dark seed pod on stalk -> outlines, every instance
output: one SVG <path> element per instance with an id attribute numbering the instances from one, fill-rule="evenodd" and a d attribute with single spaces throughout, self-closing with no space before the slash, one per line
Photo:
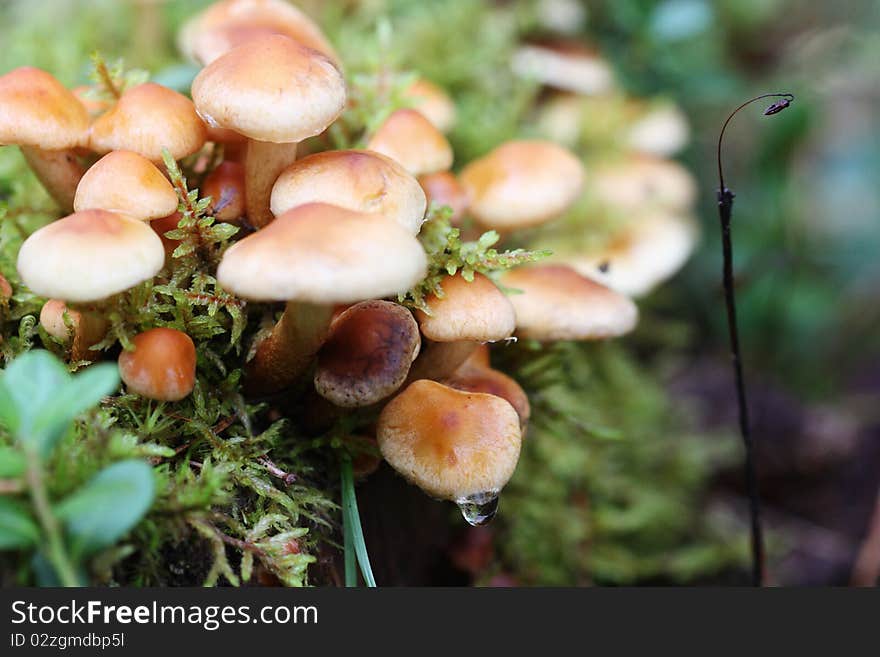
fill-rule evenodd
<path id="1" fill-rule="evenodd" d="M 719 136 L 717 148 L 717 159 L 719 178 L 719 187 L 717 194 L 722 237 L 723 259 L 723 281 L 727 314 L 731 353 L 737 395 L 740 431 L 745 449 L 746 482 L 750 503 L 753 567 L 752 578 L 754 586 L 761 586 L 764 581 L 764 547 L 759 494 L 753 442 L 750 429 L 745 383 L 742 367 L 736 315 L 731 227 L 734 193 L 724 185 L 721 154 L 723 137 L 728 124 L 739 111 L 754 102 L 769 97 L 777 97 L 783 99 L 772 104 L 764 111 L 764 115 L 776 114 L 789 106 L 794 99 L 791 93 L 772 93 L 757 96 L 737 107 L 725 120 Z"/>

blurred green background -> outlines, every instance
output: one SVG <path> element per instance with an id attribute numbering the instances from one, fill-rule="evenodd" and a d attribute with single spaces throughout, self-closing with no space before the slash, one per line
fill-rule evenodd
<path id="1" fill-rule="evenodd" d="M 720 278 L 720 253 L 714 192 L 717 184 L 714 144 L 726 113 L 754 94 L 777 91 L 796 94 L 794 106 L 776 118 L 764 119 L 757 105 L 739 116 L 726 136 L 726 180 L 736 194 L 734 231 L 742 339 L 760 449 L 761 477 L 773 539 L 772 579 L 783 584 L 848 583 L 868 529 L 880 482 L 880 422 L 876 401 L 880 386 L 880 270 L 876 254 L 880 248 L 880 66 L 880 4 L 871 0 L 810 1 L 800 0 L 583 0 L 488 1 L 458 0 L 307 0 L 298 4 L 318 20 L 342 54 L 350 73 L 369 69 L 377 60 L 417 71 L 448 89 L 459 103 L 460 122 L 451 138 L 460 164 L 515 134 L 528 134 L 535 91 L 515 82 L 509 71 L 510 49 L 519 37 L 556 28 L 593 45 L 612 63 L 624 91 L 634 96 L 671 98 L 686 112 L 693 139 L 680 158 L 699 180 L 702 242 L 684 270 L 640 304 L 643 320 L 637 333 L 622 343 L 635 370 L 609 359 L 605 391 L 637 386 L 638 394 L 660 400 L 646 412 L 628 408 L 614 423 L 648 435 L 647 423 L 673 409 L 685 414 L 692 433 L 704 434 L 702 448 L 678 447 L 680 454 L 721 464 L 693 466 L 708 475 L 707 485 L 692 489 L 681 474 L 681 503 L 723 520 L 722 506 L 739 519 L 712 539 L 716 546 L 742 530 L 741 490 L 735 456 L 699 456 L 735 439 Z M 0 4 L 0 74 L 20 65 L 42 66 L 70 86 L 87 82 L 89 54 L 94 51 L 150 71 L 156 81 L 185 90 L 194 71 L 180 61 L 173 44 L 176 26 L 209 2 L 132 0 L 3 0 Z M 497 530 L 505 540 L 491 549 L 493 567 L 472 573 L 460 556 L 487 550 L 478 534 L 449 539 L 457 574 L 426 577 L 426 581 L 465 581 L 462 570 L 480 583 L 584 583 L 588 581 L 741 581 L 742 544 L 681 568 L 645 567 L 615 558 L 613 540 L 605 562 L 584 567 L 543 549 L 555 542 L 577 546 L 584 536 L 567 538 L 566 509 L 544 509 L 553 521 L 540 524 L 541 509 Z M 8 148 L 0 156 L 0 197 L 17 194 L 11 173 L 21 164 Z M 626 550 L 643 555 L 666 544 L 642 533 Z M 655 511 L 665 518 L 675 517 L 676 505 Z M 579 453 L 553 456 L 576 464 Z M 516 556 L 535 548 L 537 554 L 522 561 Z M 623 466 L 651 470 L 649 462 Z M 580 375 L 568 371 L 569 384 Z"/>

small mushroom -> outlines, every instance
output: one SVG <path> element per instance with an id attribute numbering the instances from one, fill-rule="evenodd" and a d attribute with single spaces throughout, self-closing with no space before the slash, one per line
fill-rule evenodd
<path id="1" fill-rule="evenodd" d="M 89 119 L 86 109 L 69 90 L 50 74 L 37 68 L 22 67 L 0 76 L 0 145 L 18 145 L 30 167 L 46 190 L 65 212 L 72 211 L 76 187 L 84 171 L 74 151 L 86 142 Z"/>
<path id="2" fill-rule="evenodd" d="M 196 377 L 196 351 L 193 341 L 187 334 L 175 329 L 161 327 L 147 330 L 133 337 L 133 350 L 121 352 L 118 363 L 121 378 L 129 390 L 146 398 L 161 401 L 179 401 L 188 396 L 194 388 Z"/>
<path id="3" fill-rule="evenodd" d="M 483 365 L 470 359 L 443 382 L 448 385 L 459 390 L 489 394 L 502 398 L 509 402 L 517 412 L 522 430 L 524 433 L 530 417 L 530 405 L 528 397 L 523 389 L 514 379 L 500 371 L 492 368 L 487 363 Z"/>
<path id="4" fill-rule="evenodd" d="M 161 240 L 144 222 L 105 210 L 86 210 L 58 220 L 41 228 L 29 236 L 22 245 L 18 255 L 18 270 L 21 280 L 37 295 L 72 302 L 95 302 L 126 290 L 156 275 L 164 264 L 164 251 Z"/>
<path id="5" fill-rule="evenodd" d="M 314 379 L 315 388 L 321 396 L 340 407 L 359 407 L 371 405 L 391 395 L 402 385 L 419 350 L 420 339 L 418 326 L 410 311 L 398 304 L 382 300 L 371 300 L 358 303 L 345 310 L 334 320 L 328 338 L 319 351 Z"/>
<path id="6" fill-rule="evenodd" d="M 271 203 L 272 213 L 277 216 L 297 206 L 313 202 L 328 203 L 363 213 L 378 214 L 398 223 L 414 235 L 418 233 L 424 218 L 427 203 L 425 195 L 417 180 L 394 160 L 375 152 L 352 150 L 322 152 L 304 157 L 288 167 L 281 173 L 272 190 Z"/>
<path id="7" fill-rule="evenodd" d="M 80 310 L 69 308 L 64 301 L 57 299 L 50 299 L 43 306 L 40 313 L 40 324 L 48 334 L 68 346 L 70 361 L 75 363 L 81 361 L 96 359 L 96 352 L 91 351 L 91 347 L 101 341 L 107 333 L 108 321 L 100 312 L 85 308 Z"/>
<path id="8" fill-rule="evenodd" d="M 696 199 L 697 187 L 693 177 L 688 170 L 676 162 L 646 155 L 631 155 L 622 159 L 597 167 L 591 174 L 589 189 L 599 201 L 623 212 L 643 211 L 653 209 L 662 209 L 685 212 L 690 211 Z"/>
<path id="9" fill-rule="evenodd" d="M 594 340 L 619 336 L 632 330 L 636 325 L 638 314 L 635 304 L 628 298 L 578 273 L 570 267 L 562 265 L 537 265 L 522 267 L 508 271 L 502 278 L 503 284 L 520 292 L 509 297 L 516 313 L 516 333 L 519 337 L 545 341 L 576 340 Z"/>
<path id="10" fill-rule="evenodd" d="M 699 232 L 697 222 L 689 217 L 661 210 L 656 210 L 634 218 L 607 243 L 600 248 L 581 253 L 566 254 L 561 252 L 558 259 L 582 274 L 630 297 L 642 297 L 675 274 L 685 263 L 697 244 Z"/>
<path id="11" fill-rule="evenodd" d="M 309 17 L 296 7 L 281 0 L 224 0 L 214 3 L 185 23 L 178 35 L 178 47 L 185 56 L 204 67 L 234 48 L 250 40 L 260 39 L 273 35 L 282 35 L 290 38 L 302 45 L 322 53 L 338 66 L 340 61 L 333 48 L 320 29 Z"/>
<path id="12" fill-rule="evenodd" d="M 403 96 L 413 104 L 413 108 L 424 116 L 442 133 L 449 133 L 456 121 L 456 107 L 453 101 L 445 91 L 437 85 L 423 78 L 418 78 L 403 91 Z"/>
<path id="13" fill-rule="evenodd" d="M 246 299 L 262 301 L 287 301 L 286 310 L 270 335 L 260 343 L 248 368 L 250 391 L 259 394 L 279 391 L 291 385 L 311 362 L 327 335 L 336 305 L 397 294 L 412 287 L 424 276 L 428 260 L 418 240 L 402 227 L 379 216 L 355 212 L 327 204 L 313 203 L 295 208 L 283 214 L 265 228 L 242 239 L 225 251 L 216 276 L 224 288 Z"/>
<path id="14" fill-rule="evenodd" d="M 629 147 L 639 152 L 659 157 L 670 157 L 674 155 L 687 145 L 690 135 L 690 129 L 687 119 L 679 108 L 671 103 L 663 103 L 650 108 L 628 128 L 626 138 Z"/>
<path id="15" fill-rule="evenodd" d="M 453 162 L 453 154 L 452 147 L 444 136 L 430 121 L 417 111 L 412 109 L 403 109 L 393 112 L 371 137 L 366 149 L 380 153 L 398 162 L 415 177 L 450 169 Z"/>
<path id="16" fill-rule="evenodd" d="M 262 39 L 250 40 L 216 59 L 197 75 L 192 86 L 192 95 L 198 112 L 209 125 L 232 129 L 249 138 L 245 157 L 246 203 L 249 222 L 260 229 L 271 221 L 270 198 L 272 188 L 281 172 L 295 161 L 298 142 L 321 133 L 337 118 L 344 108 L 346 95 L 343 77 L 332 61 L 325 56 L 284 36 L 274 35 Z"/>
<path id="17" fill-rule="evenodd" d="M 574 92 L 585 95 L 596 95 L 606 93 L 614 88 L 614 78 L 612 68 L 597 52 L 578 42 L 565 40 L 539 41 L 526 44 L 517 50 L 512 59 L 512 69 L 520 76 L 557 89 Z"/>
<path id="18" fill-rule="evenodd" d="M 132 151 L 112 151 L 96 162 L 85 174 L 77 187 L 74 208 L 77 212 L 93 209 L 111 210 L 139 220 L 150 220 L 164 217 L 175 212 L 178 207 L 178 197 L 170 183 L 150 160 Z"/>
<path id="19" fill-rule="evenodd" d="M 409 375 L 409 381 L 423 378 L 440 379 L 446 378 L 458 369 L 480 344 L 510 338 L 516 326 L 514 310 L 508 297 L 487 277 L 477 272 L 470 283 L 460 274 L 445 277 L 441 282 L 442 295 L 431 295 L 426 301 L 430 314 L 420 310 L 416 312 L 422 334 L 430 340 L 423 348 Z"/>
<path id="20" fill-rule="evenodd" d="M 460 180 L 470 199 L 470 215 L 484 228 L 504 231 L 539 225 L 559 217 L 577 200 L 583 188 L 584 172 L 581 162 L 569 151 L 551 142 L 535 140 L 506 142 L 485 156 L 468 164 L 460 174 Z"/>
<path id="21" fill-rule="evenodd" d="M 418 180 L 424 191 L 428 201 L 438 206 L 447 206 L 453 211 L 450 220 L 453 225 L 460 225 L 469 207 L 469 201 L 467 193 L 455 175 L 447 171 L 421 175 Z"/>
<path id="22" fill-rule="evenodd" d="M 204 145 L 207 135 L 206 127 L 195 111 L 192 101 L 175 91 L 154 83 L 145 83 L 127 89 L 111 109 L 95 120 L 89 131 L 89 147 L 98 153 L 122 150 L 133 151 L 155 163 L 163 162 L 163 148 L 168 151 L 174 159 L 180 159 L 196 152 Z"/>
<path id="23" fill-rule="evenodd" d="M 245 175 L 244 168 L 240 163 L 228 160 L 220 163 L 204 180 L 201 191 L 202 195 L 212 199 L 210 211 L 218 221 L 229 223 L 238 224 L 246 212 L 245 192 Z"/>
<path id="24" fill-rule="evenodd" d="M 399 473 L 432 497 L 455 501 L 470 524 L 485 524 L 495 515 L 499 494 L 514 472 L 519 456 L 522 438 L 519 419 L 513 407 L 504 399 L 489 394 L 464 392 L 433 381 L 419 380 L 414 382 L 387 404 L 379 416 L 376 435 L 383 458 Z"/>

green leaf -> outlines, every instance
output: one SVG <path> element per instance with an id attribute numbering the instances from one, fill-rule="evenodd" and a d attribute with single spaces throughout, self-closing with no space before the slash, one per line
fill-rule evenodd
<path id="1" fill-rule="evenodd" d="M 48 438 L 35 431 L 35 426 L 38 421 L 51 407 L 57 396 L 70 379 L 68 372 L 62 363 L 48 351 L 34 350 L 23 354 L 14 360 L 5 371 L 0 382 L 0 420 L 19 441 L 34 446 L 39 446 Z"/>
<path id="2" fill-rule="evenodd" d="M 104 469 L 83 487 L 62 502 L 57 508 L 56 512 L 60 520 L 64 522 L 69 534 L 74 552 L 80 554 L 90 553 L 113 544 L 139 522 L 151 505 L 155 495 L 155 485 L 152 470 L 146 463 L 134 459 L 116 463 Z"/>
<path id="3" fill-rule="evenodd" d="M 0 446 L 0 478 L 13 478 L 21 476 L 24 472 L 26 467 L 26 460 L 24 454 L 12 447 Z"/>
<path id="4" fill-rule="evenodd" d="M 0 550 L 18 549 L 28 547 L 36 543 L 40 536 L 39 529 L 24 506 L 9 498 L 0 497 Z"/>

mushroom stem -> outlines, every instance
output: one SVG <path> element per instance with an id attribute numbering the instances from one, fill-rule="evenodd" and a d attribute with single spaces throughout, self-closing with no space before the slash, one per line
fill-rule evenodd
<path id="1" fill-rule="evenodd" d="M 465 340 L 446 342 L 437 342 L 424 340 L 423 347 L 419 355 L 412 365 L 406 383 L 401 387 L 405 388 L 409 383 L 420 379 L 441 380 L 449 377 L 464 364 L 464 363 L 479 346 L 480 342 Z"/>
<path id="2" fill-rule="evenodd" d="M 99 342 L 105 337 L 108 327 L 108 319 L 98 311 L 90 309 L 74 309 L 67 306 L 63 301 L 56 299 L 51 299 L 44 304 L 40 316 L 40 323 L 50 335 L 68 344 L 70 362 L 89 361 L 97 359 L 98 354 L 91 351 L 91 347 Z M 68 319 L 65 323 L 65 313 Z"/>
<path id="3" fill-rule="evenodd" d="M 251 225 L 258 229 L 272 222 L 273 216 L 270 210 L 270 200 L 272 188 L 283 170 L 296 160 L 297 143 L 275 143 L 249 140 L 245 157 L 245 196 L 247 216 Z"/>
<path id="4" fill-rule="evenodd" d="M 72 149 L 58 150 L 45 150 L 34 147 L 21 146 L 21 151 L 31 169 L 46 190 L 66 214 L 73 212 L 73 204 L 77 186 L 85 171 Z"/>
<path id="5" fill-rule="evenodd" d="M 289 301 L 281 318 L 273 329 L 270 335 L 259 344 L 253 359 L 248 364 L 248 373 L 247 389 L 250 394 L 263 395 L 278 392 L 292 385 L 309 366 L 328 334 L 334 311 L 334 305 L 315 304 L 303 302 Z"/>

